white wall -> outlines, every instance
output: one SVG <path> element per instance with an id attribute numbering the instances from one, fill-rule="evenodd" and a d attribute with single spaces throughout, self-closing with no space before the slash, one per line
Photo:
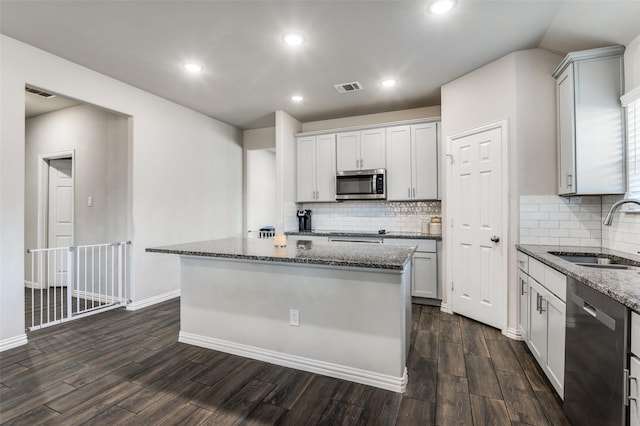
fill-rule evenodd
<path id="1" fill-rule="evenodd" d="M 518 241 L 519 219 L 519 194 L 555 189 L 555 174 L 549 171 L 555 168 L 555 82 L 550 75 L 562 58 L 539 48 L 512 53 L 480 68 L 442 87 L 442 131 L 445 153 L 449 148 L 445 140 L 451 135 L 490 123 L 506 120 L 508 127 L 508 163 L 507 178 L 509 182 L 508 205 L 509 210 L 508 239 L 502 238 L 507 247 L 505 261 L 508 266 L 508 310 L 507 327 L 512 330 L 516 329 L 517 301 L 515 289 L 516 278 L 515 245 Z M 450 283 L 452 271 L 456 267 L 452 244 L 446 224 L 448 216 L 447 202 L 445 197 L 443 208 L 445 226 L 443 227 L 446 255 L 444 283 Z M 445 161 L 444 182 L 445 195 L 449 192 L 448 177 L 448 162 Z M 449 303 L 444 293 L 444 304 Z M 544 171 L 542 176 L 537 175 L 539 170 Z"/>
<path id="2" fill-rule="evenodd" d="M 243 220 L 243 229 L 244 235 L 252 236 L 247 231 L 258 229 L 265 225 L 276 225 L 276 209 L 275 205 L 276 189 L 275 151 L 276 147 L 276 130 L 274 126 L 265 128 L 245 130 L 243 134 L 244 205 Z M 271 198 L 266 197 L 271 192 Z M 260 176 L 266 177 L 261 181 Z"/>
<path id="3" fill-rule="evenodd" d="M 277 171 L 276 180 L 276 232 L 279 234 L 289 231 L 297 230 L 296 203 L 296 143 L 294 135 L 302 130 L 302 124 L 284 111 L 276 111 L 276 167 Z"/>
<path id="4" fill-rule="evenodd" d="M 256 150 L 248 150 L 246 163 L 247 173 L 247 230 L 252 231 L 251 237 L 256 237 L 259 229 L 267 225 L 275 226 L 276 220 L 276 199 L 275 195 L 276 187 L 276 155 L 274 150 L 258 149 Z"/>
<path id="5" fill-rule="evenodd" d="M 131 116 L 131 182 L 128 196 L 131 202 L 130 238 L 133 242 L 132 259 L 133 300 L 138 306 L 178 292 L 180 281 L 178 257 L 146 253 L 146 247 L 242 234 L 242 133 L 236 128 L 0 34 L 0 128 L 0 344 L 1 350 L 24 342 L 23 266 L 24 246 L 25 165 L 25 147 L 24 86 L 28 84 Z"/>
<path id="6" fill-rule="evenodd" d="M 381 113 L 347 117 L 342 118 L 303 123 L 301 132 L 321 131 L 369 125 L 384 124 L 399 121 L 439 117 L 441 113 L 440 106 L 426 107 L 393 111 Z"/>
<path id="7" fill-rule="evenodd" d="M 127 154 L 128 137 L 127 118 L 87 105 L 81 105 L 42 115 L 26 120 L 25 137 L 26 152 L 25 177 L 26 194 L 25 207 L 25 244 L 27 248 L 40 248 L 37 238 L 38 170 L 40 161 L 39 156 L 65 151 L 75 150 L 75 166 L 74 245 L 122 241 L 128 239 L 127 218 L 128 159 Z M 87 205 L 87 196 L 93 196 L 93 208 Z"/>

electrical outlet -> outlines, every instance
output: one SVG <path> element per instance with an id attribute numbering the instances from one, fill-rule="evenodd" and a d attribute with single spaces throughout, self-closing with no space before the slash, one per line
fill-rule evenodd
<path id="1" fill-rule="evenodd" d="M 92 196 L 88 196 L 87 206 L 89 207 L 93 207 L 93 198 Z"/>
<path id="2" fill-rule="evenodd" d="M 299 326 L 299 310 L 297 309 L 290 309 L 290 325 L 293 326 Z"/>

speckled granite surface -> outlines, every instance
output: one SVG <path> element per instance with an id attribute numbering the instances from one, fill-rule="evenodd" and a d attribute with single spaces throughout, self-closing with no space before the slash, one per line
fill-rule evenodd
<path id="1" fill-rule="evenodd" d="M 361 243 L 334 243 L 322 241 L 311 241 L 296 237 L 287 237 L 287 247 L 282 248 L 274 247 L 274 239 L 253 239 L 231 238 L 197 242 L 151 248 L 147 248 L 146 252 L 175 254 L 182 255 L 263 261 L 337 266 L 344 267 L 358 267 L 391 270 L 402 270 L 411 257 L 416 248 L 415 246 L 371 244 Z"/>
<path id="2" fill-rule="evenodd" d="M 517 249 L 568 276 L 572 277 L 609 296 L 635 311 L 640 313 L 640 266 L 640 257 L 613 250 L 585 247 L 586 248 L 563 246 L 518 245 Z M 601 254 L 631 260 L 630 264 L 639 266 L 631 269 L 625 270 L 600 269 L 576 265 L 549 253 L 551 251 L 566 254 Z"/>
<path id="3" fill-rule="evenodd" d="M 391 232 L 383 234 L 379 234 L 378 232 L 356 231 L 347 232 L 315 230 L 311 232 L 290 231 L 285 233 L 292 236 L 301 237 L 306 235 L 311 236 L 320 236 L 353 237 L 355 238 L 360 237 L 370 237 L 414 239 L 430 239 L 440 241 L 442 240 L 442 235 L 426 234 L 418 232 Z"/>

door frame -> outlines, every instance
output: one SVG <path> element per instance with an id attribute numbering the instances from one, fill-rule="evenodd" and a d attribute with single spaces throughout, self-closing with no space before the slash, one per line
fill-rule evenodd
<path id="1" fill-rule="evenodd" d="M 502 334 L 508 335 L 508 316 L 509 308 L 508 304 L 509 252 L 509 247 L 511 243 L 510 220 L 511 215 L 510 204 L 509 133 L 508 120 L 503 120 L 493 122 L 449 135 L 446 139 L 445 150 L 446 187 L 445 192 L 447 203 L 447 219 L 451 218 L 454 211 L 453 206 L 456 190 L 452 185 L 453 179 L 453 144 L 454 140 L 495 129 L 500 129 L 502 141 L 501 153 L 502 181 L 502 209 L 504 213 L 502 219 L 502 234 L 501 238 L 502 246 L 502 269 L 499 274 L 502 278 L 502 287 L 500 293 L 501 302 L 503 306 L 500 313 L 500 321 Z M 454 313 L 454 299 L 452 287 L 453 273 L 454 245 L 453 222 L 450 220 L 443 236 L 447 247 L 446 252 L 446 280 L 443 284 L 447 303 L 443 303 L 441 309 L 448 313 Z"/>
<path id="2" fill-rule="evenodd" d="M 72 197 L 72 226 L 71 245 L 75 245 L 75 207 L 76 173 L 75 150 L 69 150 L 46 154 L 42 154 L 38 155 L 37 206 L 37 248 L 44 248 L 48 247 L 48 230 L 49 208 L 49 161 L 57 159 L 71 158 L 72 162 L 72 182 L 73 186 Z"/>

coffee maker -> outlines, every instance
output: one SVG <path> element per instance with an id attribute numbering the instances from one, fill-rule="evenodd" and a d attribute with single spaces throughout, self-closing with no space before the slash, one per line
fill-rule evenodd
<path id="1" fill-rule="evenodd" d="M 302 209 L 297 211 L 297 215 L 299 224 L 299 232 L 309 232 L 312 230 L 311 219 L 311 210 L 307 209 Z"/>

